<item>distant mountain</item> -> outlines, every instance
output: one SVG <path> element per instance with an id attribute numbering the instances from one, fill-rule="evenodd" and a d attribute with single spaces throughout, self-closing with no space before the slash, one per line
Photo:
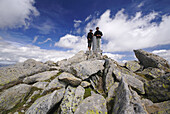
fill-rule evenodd
<path id="1" fill-rule="evenodd" d="M 0 64 L 0 67 L 4 67 L 12 65 L 13 64 Z"/>

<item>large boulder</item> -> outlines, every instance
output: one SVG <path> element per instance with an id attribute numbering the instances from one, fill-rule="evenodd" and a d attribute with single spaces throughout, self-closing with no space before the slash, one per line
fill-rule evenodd
<path id="1" fill-rule="evenodd" d="M 45 71 L 46 71 L 50 70 L 49 66 L 44 64 L 40 62 L 38 62 L 32 59 L 30 59 L 26 61 L 25 62 L 16 64 L 16 65 L 0 68 L 0 86 L 2 86 L 6 85 L 10 83 L 14 83 L 21 82 L 21 79 L 25 78 L 24 77 L 32 75 L 38 73 Z"/>
<path id="2" fill-rule="evenodd" d="M 145 84 L 145 89 L 147 97 L 154 102 L 160 102 L 170 100 L 170 90 L 169 92 L 170 88 L 170 73 L 167 74 L 158 78 L 152 80 L 146 83 Z"/>
<path id="3" fill-rule="evenodd" d="M 115 66 L 113 70 L 114 76 L 115 74 L 116 79 L 120 81 L 123 76 L 127 81 L 127 82 L 131 87 L 136 89 L 139 93 L 144 94 L 145 94 L 144 87 L 144 83 L 138 79 L 137 78 L 138 76 L 134 74 L 134 73 L 129 71 L 126 69 L 119 66 Z"/>
<path id="4" fill-rule="evenodd" d="M 84 92 L 85 92 L 84 88 L 80 86 L 76 88 L 74 87 L 68 86 L 66 90 L 66 92 L 63 99 L 61 104 L 60 106 L 61 110 L 61 114 L 73 114 L 75 111 L 80 102 L 83 100 Z"/>
<path id="5" fill-rule="evenodd" d="M 105 98 L 102 96 L 98 94 L 92 94 L 94 95 L 90 96 L 83 100 L 77 108 L 74 114 L 105 114 L 107 113 L 106 102 Z"/>
<path id="6" fill-rule="evenodd" d="M 62 89 L 56 90 L 52 93 L 50 94 L 48 94 L 36 100 L 26 112 L 26 114 L 47 114 L 56 104 L 60 102 L 63 97 L 64 93 L 65 93 L 65 89 L 63 87 Z"/>
<path id="7" fill-rule="evenodd" d="M 159 68 L 160 66 L 160 65 L 164 67 L 170 68 L 168 61 L 159 56 L 152 53 L 147 52 L 141 49 L 137 50 L 134 50 L 136 56 L 140 62 L 145 68 L 150 67 Z"/>
<path id="8" fill-rule="evenodd" d="M 49 79 L 53 77 L 54 76 L 55 76 L 60 72 L 57 70 L 55 71 L 47 71 L 40 73 L 34 75 L 29 77 L 24 78 L 23 82 L 29 84 L 30 83 L 34 83 L 40 81 L 44 81 Z"/>
<path id="9" fill-rule="evenodd" d="M 77 78 L 71 74 L 69 73 L 64 72 L 58 76 L 58 79 L 65 82 L 65 83 L 69 84 L 73 86 L 77 86 L 80 85 L 80 84 L 82 80 L 78 78 Z"/>
<path id="10" fill-rule="evenodd" d="M 116 96 L 114 101 L 113 112 L 111 113 L 118 114 L 147 114 L 147 113 L 144 109 L 140 101 L 140 99 L 136 92 L 129 89 L 128 84 L 125 78 L 122 78 L 117 89 Z"/>
<path id="11" fill-rule="evenodd" d="M 38 82 L 34 84 L 31 86 L 36 87 L 41 89 L 45 89 L 45 87 L 50 83 L 48 82 Z"/>
<path id="12" fill-rule="evenodd" d="M 4 91 L 3 92 L 0 96 L 0 113 L 6 113 L 4 112 L 13 108 L 18 104 L 24 102 L 25 98 L 27 97 L 31 90 L 32 86 L 24 84 L 20 84 L 18 85 L 17 85 Z"/>
<path id="13" fill-rule="evenodd" d="M 129 61 L 125 63 L 125 65 L 130 71 L 134 72 L 140 69 L 141 67 L 137 61 Z"/>
<path id="14" fill-rule="evenodd" d="M 103 70 L 104 69 L 103 64 L 104 66 L 104 61 L 100 60 L 94 60 L 92 61 L 84 61 L 77 64 L 72 65 L 71 69 L 73 74 L 77 77 L 78 77 L 84 80 L 85 79 L 92 75 L 97 73 L 98 72 Z"/>

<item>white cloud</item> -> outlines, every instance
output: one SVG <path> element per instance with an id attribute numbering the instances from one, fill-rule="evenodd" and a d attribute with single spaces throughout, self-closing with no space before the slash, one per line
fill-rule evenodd
<path id="1" fill-rule="evenodd" d="M 85 20 L 85 22 L 90 20 L 92 17 L 92 15 L 89 15 Z"/>
<path id="2" fill-rule="evenodd" d="M 50 32 L 55 32 L 55 28 L 53 23 L 49 21 L 47 21 L 39 25 L 33 25 L 34 28 L 38 29 L 40 34 L 50 34 Z"/>
<path id="3" fill-rule="evenodd" d="M 106 55 L 110 58 L 115 60 L 116 61 L 121 61 L 119 60 L 123 58 L 124 56 L 125 58 L 125 55 L 117 54 L 107 53 L 103 53 L 103 55 Z"/>
<path id="4" fill-rule="evenodd" d="M 74 20 L 74 26 L 75 28 L 79 27 L 82 22 L 81 20 Z"/>
<path id="5" fill-rule="evenodd" d="M 43 44 L 49 41 L 53 41 L 52 40 L 51 38 L 47 38 L 46 40 L 42 42 L 38 42 L 38 44 Z"/>
<path id="6" fill-rule="evenodd" d="M 87 43 L 86 38 L 85 36 L 79 37 L 81 36 L 76 36 L 69 34 L 65 35 L 65 36 L 60 38 L 59 42 L 57 42 L 56 41 L 55 46 L 66 48 L 72 49 L 72 51 L 82 50 L 86 50 Z"/>
<path id="7" fill-rule="evenodd" d="M 141 8 L 143 5 L 144 7 L 144 2 L 142 2 L 136 7 Z"/>
<path id="8" fill-rule="evenodd" d="M 164 49 L 162 50 L 155 50 L 151 52 L 153 53 L 160 56 L 169 61 L 170 64 L 170 50 L 166 50 Z"/>
<path id="9" fill-rule="evenodd" d="M 37 41 L 37 40 L 39 36 L 35 36 L 33 41 L 31 42 L 34 43 Z"/>
<path id="10" fill-rule="evenodd" d="M 31 45 L 26 45 L 26 46 L 22 44 L 14 42 L 7 42 L 3 40 L 1 41 L 0 42 L 0 63 L 11 64 L 15 64 L 17 62 L 22 62 L 26 60 L 31 58 L 36 60 L 39 61 L 45 62 L 46 61 L 51 60 L 55 62 L 56 62 L 63 59 L 68 58 L 74 55 L 75 53 L 68 51 L 62 51 L 50 50 L 42 49 L 39 47 Z"/>
<path id="11" fill-rule="evenodd" d="M 16 28 L 23 27 L 23 26 L 27 28 L 29 25 L 31 20 L 32 20 L 31 16 L 38 16 L 39 14 L 38 10 L 33 6 L 35 2 L 34 0 L 0 0 L 0 29 L 6 29 L 10 28 L 11 29 Z"/>
<path id="12" fill-rule="evenodd" d="M 147 48 L 159 45 L 168 44 L 170 44 L 170 38 L 169 40 L 170 32 L 170 16 L 165 16 L 167 15 L 162 16 L 162 20 L 159 24 L 152 22 L 159 14 L 155 12 L 151 12 L 150 14 L 146 15 L 142 15 L 142 12 L 137 12 L 135 16 L 129 18 L 129 16 L 125 14 L 124 13 L 124 9 L 121 9 L 115 16 L 111 15 L 111 11 L 109 10 L 108 10 L 104 13 L 103 13 L 99 19 L 94 19 L 90 22 L 87 25 L 85 29 L 87 33 L 87 31 L 92 28 L 94 29 L 97 26 L 99 26 L 104 35 L 102 38 L 108 43 L 103 44 L 103 50 L 108 52 L 119 51 L 131 51 L 134 49 L 143 48 Z"/>

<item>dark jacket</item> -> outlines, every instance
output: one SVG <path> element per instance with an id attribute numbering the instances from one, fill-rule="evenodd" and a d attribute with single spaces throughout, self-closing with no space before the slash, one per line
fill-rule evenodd
<path id="1" fill-rule="evenodd" d="M 88 42 L 92 42 L 93 37 L 93 33 L 91 32 L 89 32 L 87 36 Z M 89 39 L 90 39 L 90 40 L 89 41 Z"/>
<path id="2" fill-rule="evenodd" d="M 94 35 L 95 36 L 97 37 L 95 38 L 101 38 L 102 35 L 103 35 L 101 31 L 99 31 L 99 30 L 95 32 Z M 101 36 L 97 36 L 97 35 L 101 35 Z"/>

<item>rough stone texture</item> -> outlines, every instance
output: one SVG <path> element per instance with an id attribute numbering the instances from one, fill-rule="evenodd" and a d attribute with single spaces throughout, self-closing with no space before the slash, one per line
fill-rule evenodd
<path id="1" fill-rule="evenodd" d="M 57 65 L 61 67 L 62 70 L 62 67 L 65 67 L 70 65 L 74 63 L 78 63 L 86 60 L 87 58 L 86 53 L 85 55 L 84 51 L 81 51 L 79 52 L 75 55 L 72 57 L 68 59 L 62 60 L 57 62 Z"/>
<path id="2" fill-rule="evenodd" d="M 9 110 L 13 108 L 19 103 L 23 102 L 25 98 L 29 93 L 30 92 L 32 87 L 28 85 L 24 84 L 20 84 L 18 85 L 17 85 L 4 91 L 0 96 L 0 112 L 2 113 L 4 111 Z"/>
<path id="3" fill-rule="evenodd" d="M 144 112 L 144 110 L 137 95 L 138 94 L 133 91 L 132 93 L 129 89 L 128 86 L 128 85 L 126 81 L 126 79 L 122 78 L 117 89 L 116 95 L 114 103 L 115 104 L 113 108 L 113 112 L 111 113 L 118 114 L 137 114 L 135 113 L 140 114 L 147 114 L 145 110 Z M 135 97 L 137 98 L 134 98 Z"/>
<path id="4" fill-rule="evenodd" d="M 43 64 L 47 64 L 49 66 L 56 66 L 56 63 L 53 61 L 49 61 L 51 60 L 47 61 Z"/>
<path id="5" fill-rule="evenodd" d="M 157 78 L 166 74 L 165 73 L 164 71 L 157 68 L 152 68 L 150 67 L 145 69 L 140 73 L 144 75 L 145 75 L 146 78 L 152 79 Z"/>
<path id="6" fill-rule="evenodd" d="M 28 77 L 27 77 L 22 81 L 25 83 L 34 83 L 40 81 L 44 81 L 49 79 L 54 76 L 58 74 L 60 72 L 57 70 L 55 71 L 48 71 L 36 74 L 32 76 Z"/>
<path id="7" fill-rule="evenodd" d="M 50 109 L 59 102 L 60 102 L 63 97 L 65 90 L 63 87 L 62 89 L 56 90 L 52 93 L 44 96 L 36 100 L 32 105 L 26 112 L 26 114 L 47 114 Z"/>
<path id="8" fill-rule="evenodd" d="M 81 84 L 81 86 L 85 88 L 86 87 L 88 87 L 92 84 L 86 81 L 82 81 Z"/>
<path id="9" fill-rule="evenodd" d="M 69 86 L 68 86 L 65 93 L 64 97 L 60 106 L 61 110 L 61 114 L 73 114 L 72 106 L 73 100 L 75 93 L 76 88 Z"/>
<path id="10" fill-rule="evenodd" d="M 46 85 L 50 83 L 48 82 L 38 82 L 34 84 L 31 86 L 36 87 L 41 89 L 45 89 L 45 87 L 48 86 Z"/>
<path id="11" fill-rule="evenodd" d="M 161 77 L 154 79 L 153 80 L 146 83 L 145 84 L 145 89 L 147 97 L 154 102 L 160 102 L 168 100 L 170 100 L 170 73 L 167 74 Z"/>
<path id="12" fill-rule="evenodd" d="M 106 61 L 105 64 L 104 76 L 106 77 L 104 77 L 105 83 L 105 88 L 104 88 L 106 93 L 107 93 L 109 88 L 113 85 L 114 81 L 113 74 L 113 70 L 115 66 L 115 65 L 112 60 L 108 59 L 104 60 Z"/>
<path id="13" fill-rule="evenodd" d="M 46 85 L 46 87 L 43 91 L 42 94 L 45 94 L 49 91 L 53 91 L 51 90 L 58 89 L 65 88 L 67 84 L 66 84 L 63 82 L 58 80 L 58 77 L 57 77 L 49 83 L 47 87 Z"/>
<path id="14" fill-rule="evenodd" d="M 94 95 L 90 96 L 83 100 L 77 108 L 74 114 L 106 114 L 107 112 L 106 105 L 106 101 L 104 97 L 98 94 L 92 94 Z"/>
<path id="15" fill-rule="evenodd" d="M 118 66 L 116 66 L 115 68 L 114 66 L 113 72 L 116 77 L 116 79 L 120 81 L 123 76 L 127 81 L 128 84 L 132 87 L 136 89 L 139 93 L 144 94 L 145 94 L 144 87 L 144 83 L 138 79 L 136 77 L 138 76 L 134 74 L 134 73 L 127 70 Z"/>
<path id="16" fill-rule="evenodd" d="M 144 65 L 145 68 L 150 67 L 159 68 L 159 64 L 165 67 L 166 67 L 170 68 L 169 67 L 168 61 L 164 59 L 161 57 L 159 57 L 159 56 L 145 51 L 141 49 L 137 50 L 134 50 L 136 56 L 142 65 Z"/>
<path id="17" fill-rule="evenodd" d="M 75 112 L 75 111 L 80 103 L 81 103 L 84 97 L 85 89 L 83 87 L 79 86 L 78 86 L 75 91 L 75 94 L 73 100 L 72 107 L 72 111 Z"/>
<path id="18" fill-rule="evenodd" d="M 77 86 L 80 85 L 80 84 L 82 80 L 78 78 L 77 78 L 71 74 L 69 73 L 64 72 L 58 76 L 58 79 L 65 82 L 65 83 L 69 84 L 73 86 Z"/>
<path id="19" fill-rule="evenodd" d="M 104 65 L 103 61 L 99 60 L 96 60 L 92 61 L 84 61 L 74 65 L 71 67 L 72 71 L 72 73 L 76 75 L 78 77 L 84 80 L 85 79 L 92 75 L 92 74 L 96 74 L 99 70 L 100 71 L 104 69 L 103 65 Z"/>
<path id="20" fill-rule="evenodd" d="M 22 78 L 41 72 L 50 70 L 49 66 L 46 65 L 40 62 L 38 62 L 32 59 L 30 59 L 28 60 L 23 63 L 19 63 L 15 65 L 6 67 L 0 68 L 0 86 L 3 86 L 10 83 L 18 81 Z"/>
<path id="21" fill-rule="evenodd" d="M 155 103 L 152 105 L 146 106 L 146 109 L 149 114 L 170 114 L 170 101 L 166 101 L 159 103 Z"/>
<path id="22" fill-rule="evenodd" d="M 125 65 L 129 70 L 134 72 L 140 69 L 141 67 L 138 63 L 137 61 L 129 61 L 125 63 Z"/>

